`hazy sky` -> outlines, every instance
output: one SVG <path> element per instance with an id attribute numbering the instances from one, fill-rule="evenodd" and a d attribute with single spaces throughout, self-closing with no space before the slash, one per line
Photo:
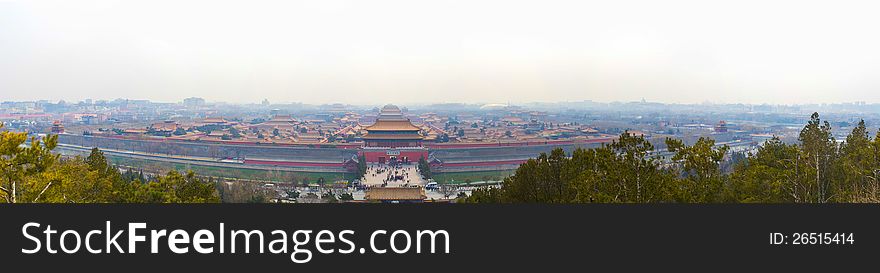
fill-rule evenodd
<path id="1" fill-rule="evenodd" d="M 0 100 L 63 99 L 67 100 L 123 98 L 177 101 L 193 95 L 212 101 L 258 102 L 267 97 L 272 102 L 396 104 L 441 102 L 618 101 L 641 100 L 687 103 L 711 102 L 800 103 L 863 101 L 880 103 L 880 1 L 705 1 L 546 1 L 475 0 L 457 1 L 372 0 L 350 1 L 322 0 L 302 1 L 132 1 L 72 1 L 0 0 Z"/>

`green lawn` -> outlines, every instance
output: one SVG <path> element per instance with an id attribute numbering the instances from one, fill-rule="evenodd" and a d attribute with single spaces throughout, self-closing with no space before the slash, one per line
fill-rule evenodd
<path id="1" fill-rule="evenodd" d="M 515 173 L 515 170 L 507 170 L 503 171 L 483 171 L 465 172 L 443 173 L 434 174 L 433 179 L 439 183 L 463 183 L 481 181 L 499 181 Z"/>
<path id="2" fill-rule="evenodd" d="M 165 162 L 151 160 L 137 159 L 108 155 L 107 156 L 112 164 L 124 166 L 131 166 L 148 171 L 159 172 L 166 172 L 172 170 L 182 171 L 191 170 L 201 176 L 206 176 L 256 180 L 265 181 L 288 182 L 295 181 L 300 182 L 304 179 L 314 184 L 320 178 L 324 178 L 325 181 L 349 180 L 355 178 L 355 174 L 347 173 L 313 172 L 283 171 L 262 170 L 242 168 L 230 168 L 177 163 Z"/>
<path id="3" fill-rule="evenodd" d="M 110 162 L 115 165 L 130 166 L 147 171 L 163 173 L 172 170 L 182 171 L 191 170 L 199 175 L 204 176 L 282 182 L 289 182 L 293 181 L 300 182 L 304 179 L 314 184 L 320 178 L 324 178 L 325 181 L 350 180 L 357 178 L 355 173 L 310 172 L 286 171 L 276 171 L 241 168 L 232 168 L 165 162 L 152 160 L 136 159 L 111 155 L 107 155 Z M 464 183 L 482 181 L 499 181 L 515 173 L 515 170 L 506 170 L 504 171 L 486 171 L 439 173 L 433 175 L 434 180 L 440 183 Z"/>

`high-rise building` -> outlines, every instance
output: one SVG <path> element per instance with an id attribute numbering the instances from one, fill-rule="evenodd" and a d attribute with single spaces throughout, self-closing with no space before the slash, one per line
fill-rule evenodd
<path id="1" fill-rule="evenodd" d="M 183 104 L 187 106 L 201 106 L 205 104 L 205 100 L 202 98 L 195 97 L 191 97 L 183 100 Z"/>

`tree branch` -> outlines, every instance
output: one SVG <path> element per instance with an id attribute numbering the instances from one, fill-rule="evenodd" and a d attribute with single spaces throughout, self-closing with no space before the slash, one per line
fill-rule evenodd
<path id="1" fill-rule="evenodd" d="M 8 189 L 4 187 L 0 186 L 0 192 L 1 190 L 4 194 L 4 199 L 5 199 L 7 203 L 12 203 L 11 198 L 10 200 L 11 191 Z"/>
<path id="2" fill-rule="evenodd" d="M 42 190 L 38 195 L 32 202 L 37 202 L 37 201 L 45 192 L 45 191 L 54 183 L 50 181 Z"/>

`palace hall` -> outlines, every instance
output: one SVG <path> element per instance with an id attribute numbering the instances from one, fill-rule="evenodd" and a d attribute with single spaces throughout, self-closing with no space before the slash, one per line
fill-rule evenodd
<path id="1" fill-rule="evenodd" d="M 381 110 L 377 118 L 375 123 L 365 128 L 367 132 L 363 137 L 364 145 L 361 150 L 361 152 L 368 163 L 405 163 L 417 161 L 422 157 L 427 159 L 428 155 L 428 151 L 423 145 L 423 137 L 420 132 L 420 128 L 412 124 L 410 120 L 406 118 L 398 107 L 393 105 L 386 105 Z"/>

